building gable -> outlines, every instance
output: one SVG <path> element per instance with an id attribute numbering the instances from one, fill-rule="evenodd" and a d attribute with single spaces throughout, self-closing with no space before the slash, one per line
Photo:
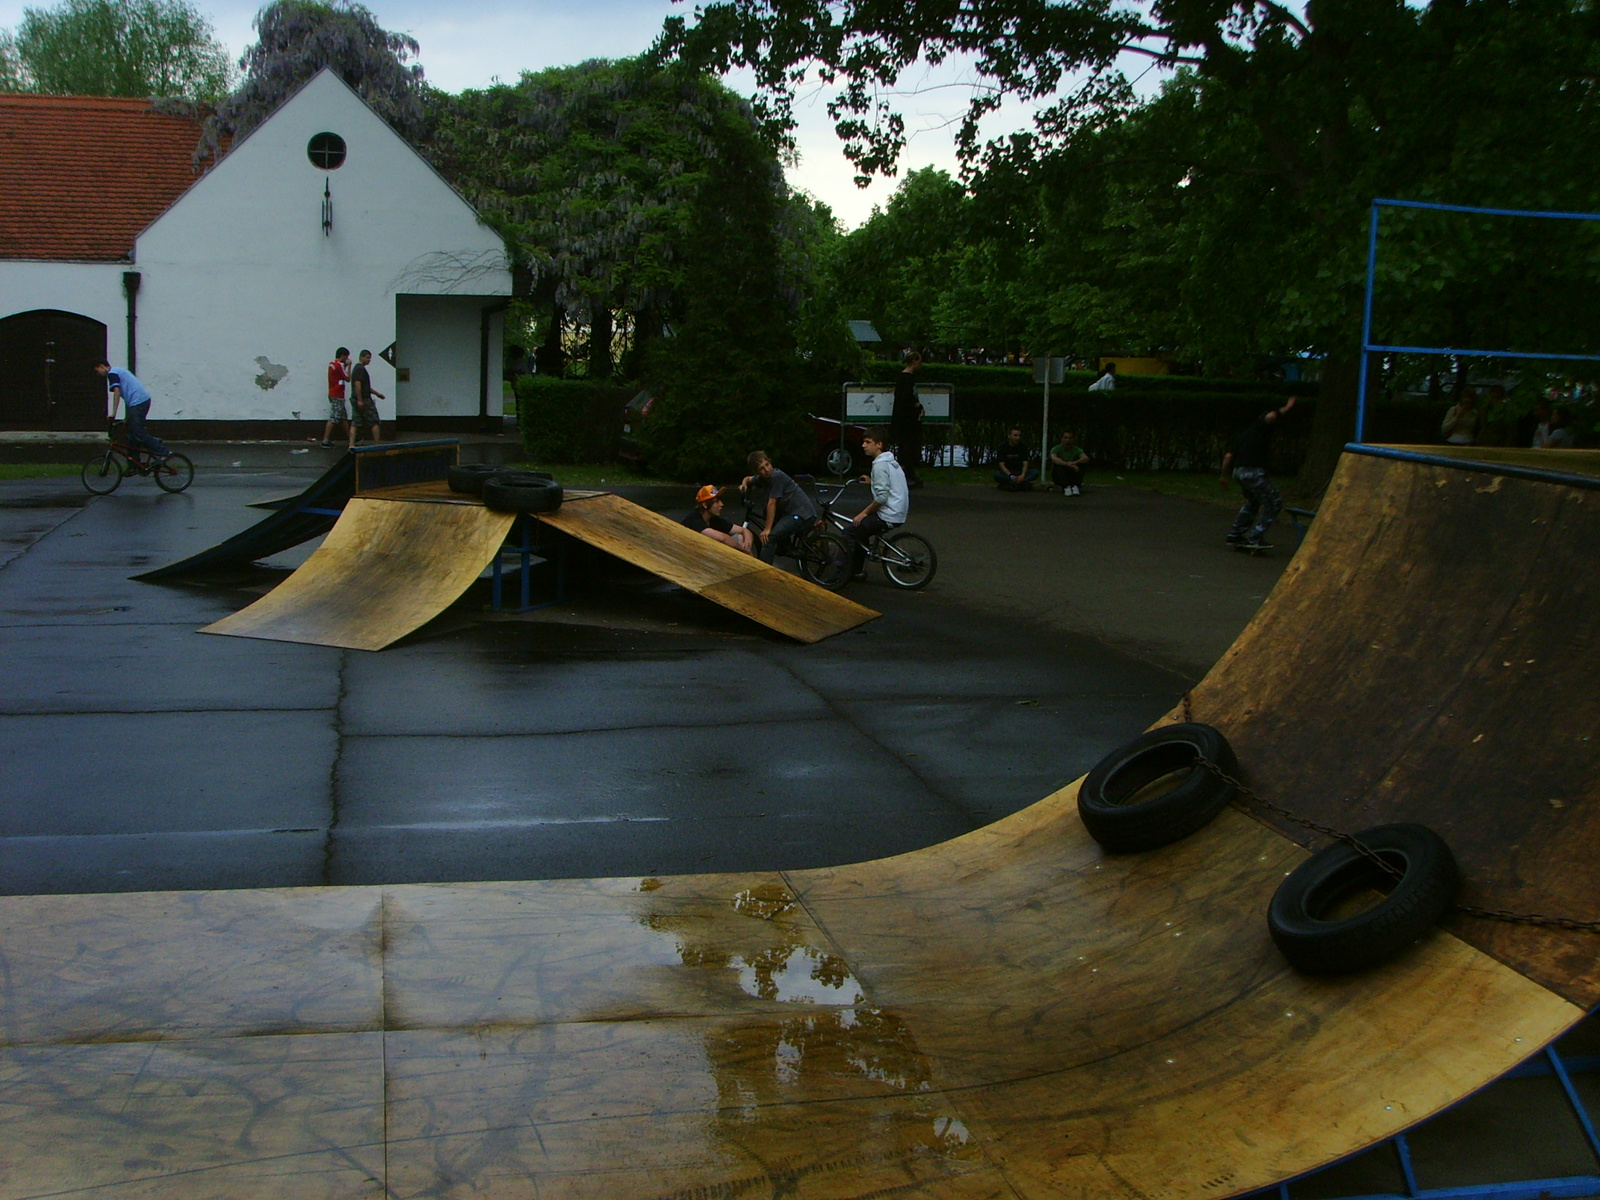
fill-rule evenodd
<path id="1" fill-rule="evenodd" d="M 193 260 L 198 253 L 222 268 L 280 267 L 288 263 L 308 271 L 355 271 L 369 277 L 387 271 L 381 285 L 386 292 L 505 294 L 510 286 L 503 242 L 478 219 L 475 210 L 331 70 L 323 70 L 252 131 L 139 237 L 137 255 L 140 265 Z M 324 153 L 331 145 L 344 151 L 338 164 Z"/>

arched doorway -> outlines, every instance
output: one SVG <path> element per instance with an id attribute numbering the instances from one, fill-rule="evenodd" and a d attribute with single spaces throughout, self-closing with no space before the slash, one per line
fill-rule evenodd
<path id="1" fill-rule="evenodd" d="M 106 356 L 107 329 L 104 324 L 82 315 L 56 310 L 32 310 L 0 319 L 0 430 L 96 430 L 105 427 L 106 390 L 104 381 L 92 370 L 94 362 Z"/>

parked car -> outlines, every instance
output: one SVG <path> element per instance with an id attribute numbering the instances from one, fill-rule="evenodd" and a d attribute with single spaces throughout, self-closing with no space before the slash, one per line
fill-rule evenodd
<path id="1" fill-rule="evenodd" d="M 866 430 L 864 426 L 852 424 L 844 426 L 841 438 L 841 421 L 808 413 L 816 439 L 816 452 L 813 461 L 802 466 L 807 469 L 843 477 L 863 473 L 866 468 L 866 458 L 861 446 Z M 654 409 L 657 398 L 646 388 L 637 393 L 624 407 L 619 457 L 637 470 L 644 467 L 643 454 L 638 441 L 638 434 Z"/>

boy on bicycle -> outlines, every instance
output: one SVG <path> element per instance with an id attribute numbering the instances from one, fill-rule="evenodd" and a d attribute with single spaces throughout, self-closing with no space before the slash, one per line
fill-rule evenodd
<path id="1" fill-rule="evenodd" d="M 101 360 L 95 364 L 95 371 L 107 380 L 110 390 L 111 400 L 110 423 L 115 425 L 119 404 L 126 404 L 127 441 L 135 453 L 135 460 L 140 449 L 147 451 L 155 461 L 163 461 L 171 452 L 147 430 L 145 423 L 152 397 L 142 383 L 127 369 L 112 367 L 108 361 Z"/>
<path id="2" fill-rule="evenodd" d="M 863 451 L 872 461 L 870 475 L 860 477 L 860 481 L 871 484 L 872 501 L 852 518 L 851 528 L 843 532 L 852 554 L 851 572 L 853 577 L 864 571 L 866 563 L 866 544 L 872 538 L 905 523 L 909 510 L 909 488 L 905 473 L 892 452 L 887 448 L 882 431 L 868 429 L 863 438 Z"/>

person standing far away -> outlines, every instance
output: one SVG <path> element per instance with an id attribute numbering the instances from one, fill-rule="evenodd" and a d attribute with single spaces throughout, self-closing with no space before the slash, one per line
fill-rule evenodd
<path id="1" fill-rule="evenodd" d="M 1448 410 L 1441 425 L 1441 433 L 1449 445 L 1470 445 L 1475 442 L 1479 420 L 1479 414 L 1476 407 L 1476 392 L 1469 386 L 1462 389 L 1457 403 Z"/>
<path id="2" fill-rule="evenodd" d="M 370 350 L 363 349 L 360 353 L 357 365 L 350 371 L 350 402 L 352 413 L 350 444 L 353 448 L 357 434 L 364 428 L 369 430 L 373 443 L 381 442 L 380 417 L 373 396 L 382 399 L 387 397 L 372 390 L 369 368 L 372 356 Z"/>
<path id="3" fill-rule="evenodd" d="M 871 474 L 860 477 L 860 482 L 870 482 L 872 501 L 852 518 L 852 526 L 844 533 L 852 554 L 851 577 L 859 576 L 864 570 L 866 562 L 866 544 L 874 536 L 888 532 L 905 523 L 909 512 L 909 486 L 902 468 L 884 442 L 883 433 L 870 428 L 863 436 L 863 450 L 871 460 Z"/>
<path id="4" fill-rule="evenodd" d="M 354 435 L 345 403 L 346 385 L 349 379 L 349 349 L 341 346 L 337 350 L 328 367 L 328 407 L 329 413 L 320 445 L 326 448 L 332 446 L 332 438 L 336 424 L 343 426 L 348 443 L 353 447 Z"/>
<path id="5" fill-rule="evenodd" d="M 1116 384 L 1116 364 L 1108 361 L 1102 373 L 1088 388 L 1090 392 L 1114 391 Z"/>
<path id="6" fill-rule="evenodd" d="M 916 393 L 915 376 L 922 363 L 921 351 L 913 349 L 907 353 L 904 366 L 896 382 L 891 418 L 891 437 L 898 452 L 898 460 L 910 486 L 919 488 L 922 484 L 917 471 L 921 460 L 921 421 L 924 411 Z"/>
<path id="7" fill-rule="evenodd" d="M 1245 499 L 1225 540 L 1232 545 L 1242 544 L 1253 549 L 1267 548 L 1263 538 L 1282 507 L 1282 496 L 1268 478 L 1267 470 L 1272 438 L 1283 418 L 1287 417 L 1297 402 L 1297 396 L 1290 396 L 1282 407 L 1266 412 L 1236 438 L 1233 448 L 1223 456 L 1220 486 L 1226 492 L 1230 475 L 1239 483 Z"/>
<path id="8" fill-rule="evenodd" d="M 107 360 L 100 360 L 93 369 L 107 381 L 110 390 L 111 402 L 109 420 L 114 426 L 117 416 L 119 403 L 126 406 L 127 442 L 136 451 L 145 450 L 157 461 L 164 460 L 171 452 L 146 429 L 145 422 L 151 403 L 151 395 L 141 382 L 126 368 L 113 368 Z"/>

